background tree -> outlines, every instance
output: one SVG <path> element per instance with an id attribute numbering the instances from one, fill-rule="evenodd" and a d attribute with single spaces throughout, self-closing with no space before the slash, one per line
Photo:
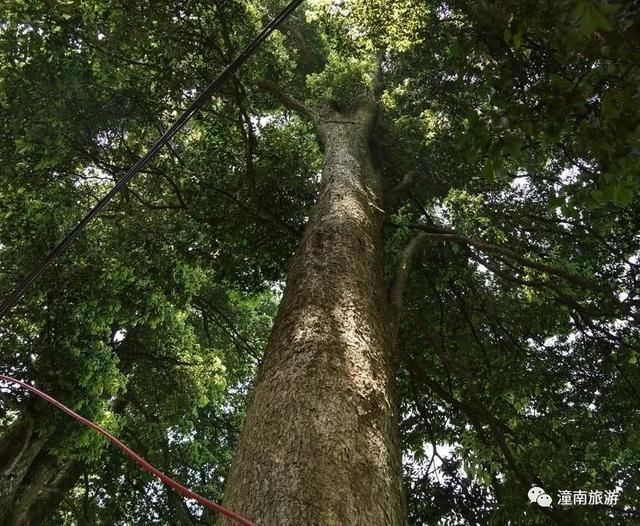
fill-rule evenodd
<path id="1" fill-rule="evenodd" d="M 393 420 L 398 419 L 410 524 L 635 524 L 638 516 L 638 200 L 638 4 L 600 1 L 384 2 L 354 1 L 309 3 L 113 204 L 3 322 L 0 344 L 2 371 L 30 379 L 82 413 L 110 427 L 157 464 L 207 495 L 221 499 L 227 469 L 283 281 L 288 282 L 227 493 L 231 504 L 264 524 L 402 523 L 402 509 L 395 494 Z M 45 2 L 37 5 L 3 2 L 0 87 L 1 133 L 0 289 L 7 291 L 142 152 L 277 6 L 269 2 Z M 211 524 L 215 518 L 181 502 L 91 435 L 19 392 L 2 390 L 0 509 L 6 524 L 84 524 Z M 622 490 L 618 504 L 546 509 L 529 504 L 525 493 L 534 482 L 556 497 L 560 489 Z M 326 470 L 343 452 L 345 474 L 369 437 L 382 440 L 389 464 L 382 469 L 365 453 L 361 475 L 348 480 Z M 341 354 L 389 361 L 354 389 L 355 369 L 333 359 Z M 366 483 L 389 494 L 382 509 L 367 506 Z M 278 460 L 276 451 L 301 447 L 308 471 L 290 454 Z M 323 418 L 334 407 L 341 420 Z"/>

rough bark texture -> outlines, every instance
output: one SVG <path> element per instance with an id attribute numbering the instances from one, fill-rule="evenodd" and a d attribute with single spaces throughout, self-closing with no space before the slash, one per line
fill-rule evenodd
<path id="1" fill-rule="evenodd" d="M 381 234 L 383 218 L 380 183 L 372 165 L 369 140 L 375 112 L 375 105 L 367 100 L 351 114 L 327 113 L 319 124 L 326 153 L 321 189 L 315 209 L 290 268 L 286 288 L 254 390 L 227 486 L 226 505 L 262 526 L 328 526 L 343 525 L 392 526 L 405 524 L 391 362 L 392 322 L 383 278 Z M 222 519 L 224 525 L 234 524 Z"/>

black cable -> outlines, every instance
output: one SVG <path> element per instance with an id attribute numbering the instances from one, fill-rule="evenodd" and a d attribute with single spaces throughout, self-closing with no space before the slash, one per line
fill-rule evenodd
<path id="1" fill-rule="evenodd" d="M 160 149 L 176 135 L 199 109 L 203 107 L 220 85 L 235 73 L 240 67 L 258 48 L 281 23 L 301 4 L 303 0 L 292 0 L 277 16 L 273 18 L 253 40 L 217 78 L 211 82 L 155 144 L 129 170 L 116 184 L 77 224 L 51 251 L 42 262 L 33 269 L 9 295 L 0 306 L 0 320 L 4 317 L 34 282 L 77 237 L 86 226 L 127 184 L 157 153 Z"/>

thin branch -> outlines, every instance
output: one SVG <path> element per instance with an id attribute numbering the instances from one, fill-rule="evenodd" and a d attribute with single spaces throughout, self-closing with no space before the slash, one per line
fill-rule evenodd
<path id="1" fill-rule="evenodd" d="M 253 199 L 254 207 L 248 205 L 226 190 L 218 187 L 208 186 L 214 191 L 218 193 L 228 201 L 259 219 L 270 223 L 284 233 L 296 239 L 301 239 L 301 233 L 299 230 L 278 218 L 263 208 Z M 184 208 L 188 208 L 176 182 L 163 172 L 158 172 L 174 189 L 176 196 L 181 203 L 184 203 Z M 173 148 L 168 149 L 182 167 L 187 172 L 195 176 L 197 175 L 187 167 L 185 162 L 177 151 Z M 210 221 L 205 220 L 205 222 L 210 223 Z"/>
<path id="2" fill-rule="evenodd" d="M 90 48 L 95 50 L 110 58 L 114 59 L 127 64 L 145 67 L 161 72 L 167 72 L 167 68 L 165 68 L 153 63 L 134 60 L 123 56 L 114 54 L 99 46 L 93 43 L 88 40 L 84 40 L 83 44 Z"/>
<path id="3" fill-rule="evenodd" d="M 555 267 L 539 262 L 528 259 L 509 249 L 503 246 L 497 245 L 484 241 L 474 239 L 458 234 L 454 231 L 442 229 L 441 228 L 418 224 L 412 224 L 411 228 L 424 231 L 430 238 L 470 245 L 487 252 L 492 252 L 506 256 L 514 260 L 524 266 L 544 273 L 560 277 L 573 284 L 592 290 L 599 292 L 610 292 L 607 287 L 597 284 L 590 280 Z"/>
<path id="4" fill-rule="evenodd" d="M 171 209 L 175 210 L 187 208 L 182 204 L 157 204 L 151 203 L 144 199 L 141 195 L 131 188 L 127 188 L 126 191 L 132 195 L 135 199 L 145 207 L 149 209 L 160 210 L 166 210 Z"/>
<path id="5" fill-rule="evenodd" d="M 421 381 L 444 402 L 451 405 L 467 417 L 481 439 L 488 444 L 495 442 L 503 456 L 507 465 L 511 470 L 522 487 L 526 488 L 530 486 L 532 478 L 516 459 L 504 436 L 502 428 L 503 424 L 478 400 L 461 400 L 452 395 L 443 387 L 429 376 L 419 362 L 412 357 L 404 356 L 407 362 L 409 373 L 415 385 L 415 371 L 419 372 Z M 483 425 L 483 420 L 489 427 L 489 436 Z"/>
<path id="6" fill-rule="evenodd" d="M 247 340 L 238 329 L 233 321 L 220 309 L 211 302 L 204 298 L 199 298 L 199 304 L 194 307 L 200 311 L 205 328 L 205 332 L 209 333 L 208 326 L 209 317 L 227 335 L 237 350 L 244 349 L 249 356 L 256 362 L 260 361 L 260 351 L 254 347 L 253 343 Z"/>
<path id="7" fill-rule="evenodd" d="M 245 88 L 239 80 L 235 76 L 233 80 L 234 94 L 240 111 L 239 116 L 238 126 L 245 143 L 246 174 L 248 181 L 248 186 L 252 200 L 256 207 L 259 217 L 275 226 L 280 230 L 286 233 L 296 239 L 300 239 L 301 234 L 297 229 L 290 225 L 270 211 L 268 207 L 263 203 L 258 192 L 255 166 L 254 161 L 257 149 L 257 137 L 247 107 L 247 94 Z"/>

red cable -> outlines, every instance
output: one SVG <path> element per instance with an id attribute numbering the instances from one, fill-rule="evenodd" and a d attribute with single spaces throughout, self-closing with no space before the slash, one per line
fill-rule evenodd
<path id="1" fill-rule="evenodd" d="M 102 435 L 119 448 L 128 456 L 136 462 L 147 472 L 157 477 L 167 485 L 179 493 L 186 497 L 191 498 L 210 509 L 216 512 L 224 515 L 232 519 L 239 524 L 246 526 L 256 526 L 252 522 L 238 514 L 202 496 L 170 478 L 128 447 L 117 438 L 96 424 L 85 418 L 79 415 L 69 408 L 49 395 L 28 384 L 9 376 L 0 374 L 0 379 L 8 382 L 17 384 L 35 394 L 48 402 L 86 426 L 92 429 Z"/>

